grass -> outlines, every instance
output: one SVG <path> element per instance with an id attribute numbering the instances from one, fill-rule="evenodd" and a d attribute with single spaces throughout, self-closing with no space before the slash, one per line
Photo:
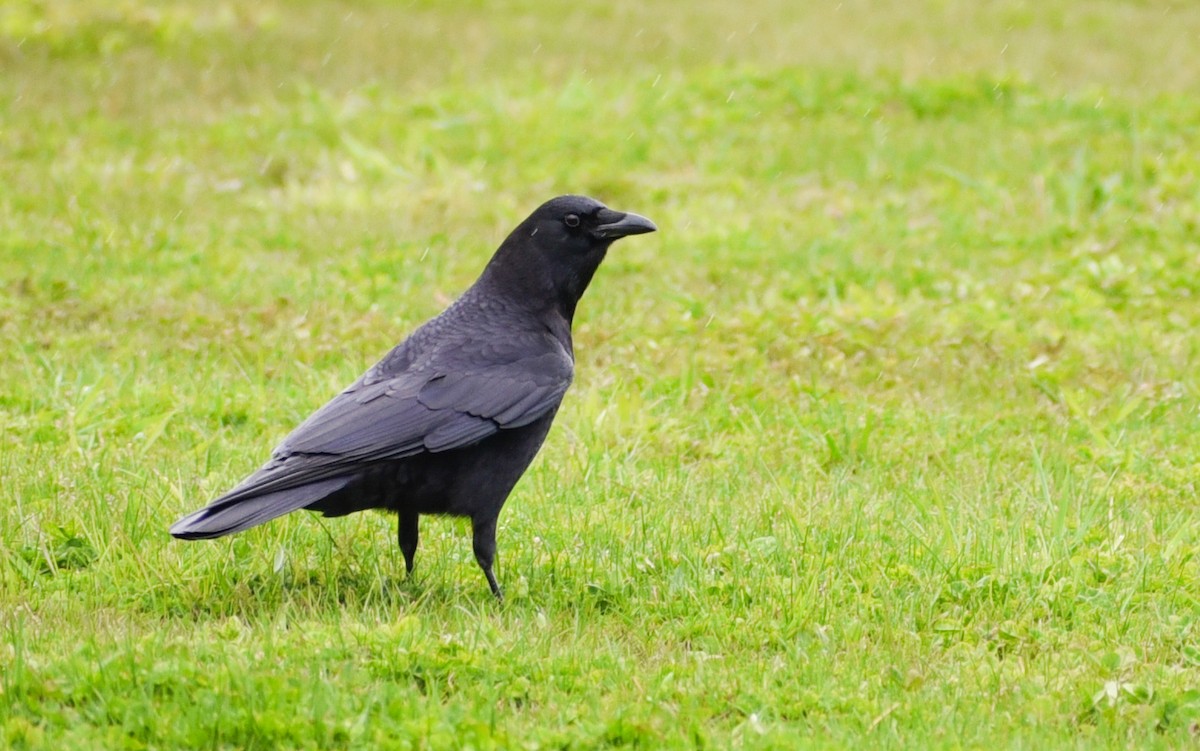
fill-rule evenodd
<path id="1" fill-rule="evenodd" d="M 1196 499 L 1200 226 L 1199 71 L 1192 60 L 1200 8 L 1167 2 L 795 3 L 604 4 L 267 2 L 256 6 L 16 1 L 0 9 L 0 625 L 0 746 L 15 748 L 826 748 L 1175 748 L 1194 743 L 1200 724 L 1200 511 Z M 547 196 L 580 191 L 654 218 L 662 232 L 617 245 L 579 308 L 577 379 L 548 443 L 501 516 L 499 576 L 509 600 L 497 606 L 472 559 L 466 527 L 450 520 L 426 522 L 415 579 L 406 581 L 391 518 L 369 514 L 333 521 L 300 514 L 212 544 L 172 542 L 166 526 L 251 471 L 288 429 L 469 284 L 505 231 Z"/>

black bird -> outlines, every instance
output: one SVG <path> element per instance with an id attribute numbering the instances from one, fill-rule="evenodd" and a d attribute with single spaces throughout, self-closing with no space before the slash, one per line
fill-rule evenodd
<path id="1" fill-rule="evenodd" d="M 504 240 L 476 282 L 441 314 L 424 324 L 350 386 L 309 417 L 281 442 L 265 465 L 232 490 L 171 526 L 170 534 L 183 539 L 208 539 L 238 532 L 301 508 L 336 517 L 375 507 L 399 512 L 399 543 L 409 574 L 413 570 L 420 514 L 444 514 L 471 518 L 474 554 L 496 598 L 503 598 L 493 572 L 496 519 L 509 494 L 543 443 L 574 373 L 571 326 L 576 306 L 611 244 L 618 238 L 657 230 L 647 217 L 613 210 L 590 198 L 567 195 L 541 205 Z"/>

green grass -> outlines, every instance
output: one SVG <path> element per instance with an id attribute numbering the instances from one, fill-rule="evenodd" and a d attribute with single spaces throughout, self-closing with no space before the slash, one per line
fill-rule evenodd
<path id="1" fill-rule="evenodd" d="M 1200 291 L 1200 69 L 1194 63 L 1200 6 L 1164 2 L 800 3 L 766 0 L 677 4 L 411 3 L 57 3 L 17 0 L 0 7 L 0 696 L 0 748 L 1050 748 L 1175 748 L 1192 744 L 1200 726 L 1200 510 L 1197 502 Z M 580 191 L 654 218 L 662 232 L 616 245 L 579 308 L 576 379 L 547 445 L 501 515 L 499 575 L 509 599 L 493 603 L 460 522 L 426 521 L 415 579 L 406 581 L 392 518 L 371 513 L 333 521 L 302 514 L 211 544 L 173 542 L 165 528 L 251 471 L 288 429 L 469 284 L 505 232 L 546 197 Z"/>

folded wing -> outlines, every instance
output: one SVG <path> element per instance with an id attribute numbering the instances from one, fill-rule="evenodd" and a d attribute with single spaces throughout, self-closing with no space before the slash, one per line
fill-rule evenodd
<path id="1" fill-rule="evenodd" d="M 288 435 L 274 452 L 271 461 L 226 494 L 172 526 L 171 534 L 185 538 L 217 537 L 251 527 L 310 504 L 352 483 L 365 466 L 427 452 L 435 453 L 466 447 L 501 430 L 526 426 L 557 407 L 571 382 L 573 365 L 570 355 L 562 348 L 544 349 L 539 353 L 504 361 L 494 361 L 464 368 L 423 367 L 386 377 L 365 379 L 338 395 Z"/>

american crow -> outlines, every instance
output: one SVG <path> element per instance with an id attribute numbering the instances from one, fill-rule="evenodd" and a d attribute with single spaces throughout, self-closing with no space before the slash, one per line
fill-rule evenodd
<path id="1" fill-rule="evenodd" d="M 656 231 L 656 226 L 643 216 L 613 210 L 590 198 L 569 195 L 552 199 L 537 209 L 504 240 L 476 282 L 442 313 L 420 327 L 359 379 L 308 418 L 276 447 L 269 461 L 232 490 L 171 526 L 170 534 L 183 539 L 209 539 L 244 530 L 303 507 L 334 517 L 380 507 L 399 512 L 399 544 L 411 574 L 417 545 L 419 514 L 446 514 L 471 518 L 474 554 L 496 598 L 503 598 L 493 572 L 496 521 L 506 498 L 542 444 L 573 376 L 574 361 L 571 326 L 576 306 L 611 244 L 620 237 Z"/>

